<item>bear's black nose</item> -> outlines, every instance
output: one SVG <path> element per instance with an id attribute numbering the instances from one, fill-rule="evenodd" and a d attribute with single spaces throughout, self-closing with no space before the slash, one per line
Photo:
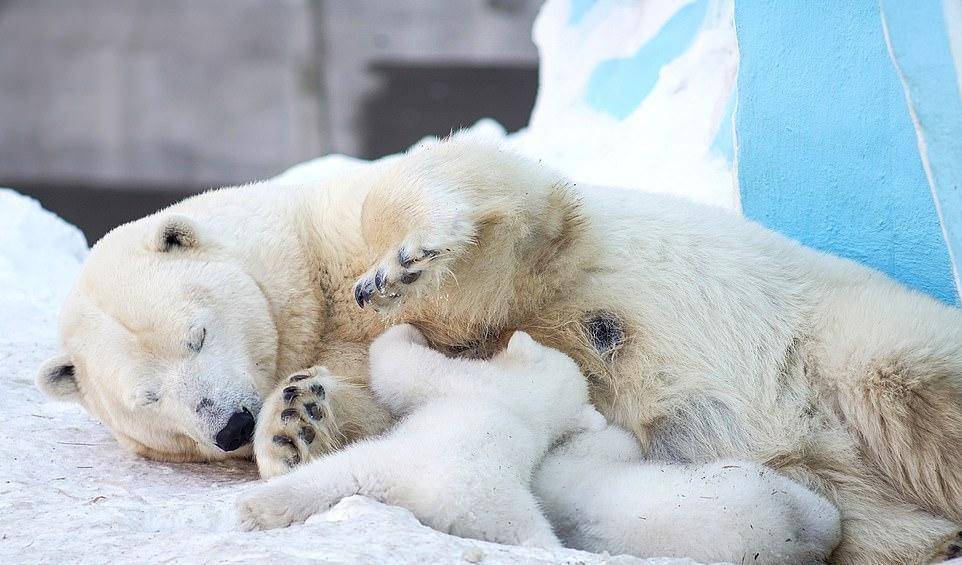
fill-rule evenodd
<path id="1" fill-rule="evenodd" d="M 226 425 L 215 435 L 215 444 L 221 449 L 229 452 L 237 449 L 245 445 L 251 441 L 255 426 L 255 418 L 245 407 L 243 410 L 235 413 L 230 417 Z"/>

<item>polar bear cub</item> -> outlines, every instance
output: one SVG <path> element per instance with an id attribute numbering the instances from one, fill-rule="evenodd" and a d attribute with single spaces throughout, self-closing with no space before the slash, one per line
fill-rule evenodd
<path id="1" fill-rule="evenodd" d="M 817 494 L 763 466 L 746 461 L 715 461 L 695 466 L 644 461 L 637 439 L 626 431 L 612 425 L 605 430 L 576 433 L 552 450 L 535 473 L 532 486 L 545 512 L 566 547 L 640 556 L 688 557 L 698 561 L 764 564 L 791 563 L 807 564 L 824 563 L 840 541 L 840 517 L 837 508 Z"/>
<path id="2" fill-rule="evenodd" d="M 239 522 L 246 529 L 283 527 L 328 509 L 347 495 L 361 494 L 410 509 L 424 524 L 454 535 L 501 543 L 549 547 L 561 546 L 530 489 L 531 474 L 555 441 L 574 431 L 604 428 L 604 419 L 588 402 L 587 384 L 575 362 L 559 351 L 537 344 L 527 333 L 515 332 L 505 350 L 488 360 L 452 359 L 430 348 L 418 330 L 407 324 L 390 328 L 370 346 L 370 386 L 376 397 L 400 420 L 397 426 L 380 437 L 359 441 L 252 489 L 238 500 Z"/>

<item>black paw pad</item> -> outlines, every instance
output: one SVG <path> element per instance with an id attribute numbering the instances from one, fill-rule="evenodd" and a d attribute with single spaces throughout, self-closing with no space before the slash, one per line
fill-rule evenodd
<path id="1" fill-rule="evenodd" d="M 281 412 L 280 417 L 282 421 L 289 421 L 299 417 L 297 410 L 293 408 L 287 408 Z"/>
<path id="2" fill-rule="evenodd" d="M 295 447 L 295 443 L 293 439 L 285 435 L 278 434 L 273 436 L 272 440 L 274 444 Z"/>
<path id="3" fill-rule="evenodd" d="M 303 380 L 310 378 L 310 374 L 294 374 L 296 375 L 292 375 L 289 379 L 290 382 L 295 382 Z"/>
<path id="4" fill-rule="evenodd" d="M 323 417 L 323 412 L 316 403 L 310 402 L 304 404 L 304 408 L 307 413 L 309 417 L 315 420 L 321 420 Z"/>
<path id="5" fill-rule="evenodd" d="M 609 312 L 601 311 L 588 313 L 583 323 L 586 335 L 592 346 L 599 354 L 608 355 L 622 346 L 625 340 L 625 333 L 621 320 Z"/>
<path id="6" fill-rule="evenodd" d="M 416 271 L 414 272 L 408 272 L 401 276 L 399 280 L 403 284 L 410 284 L 416 281 L 421 275 L 421 271 Z"/>
<path id="7" fill-rule="evenodd" d="M 326 396 L 326 392 L 323 386 L 319 383 L 315 383 L 310 386 L 311 392 L 316 395 L 319 399 L 323 400 Z"/>
<path id="8" fill-rule="evenodd" d="M 282 392 L 284 401 L 290 403 L 300 394 L 300 390 L 295 386 L 289 386 L 284 388 Z"/>
<path id="9" fill-rule="evenodd" d="M 313 428 L 306 426 L 300 428 L 299 433 L 300 438 L 307 444 L 311 444 L 314 440 L 316 436 L 315 430 Z"/>
<path id="10" fill-rule="evenodd" d="M 945 549 L 944 553 L 946 557 L 950 559 L 958 557 L 962 551 L 962 546 L 955 543 L 950 543 Z"/>

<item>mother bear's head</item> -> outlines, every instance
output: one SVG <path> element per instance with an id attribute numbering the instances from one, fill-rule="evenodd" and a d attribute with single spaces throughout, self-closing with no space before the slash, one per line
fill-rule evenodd
<path id="1" fill-rule="evenodd" d="M 210 460 L 249 456 L 249 445 L 260 403 L 272 386 L 277 363 L 278 335 L 266 296 L 258 284 L 226 249 L 185 216 L 164 213 L 118 227 L 94 246 L 60 316 L 62 352 L 44 363 L 37 377 L 38 387 L 53 398 L 77 401 L 112 430 L 119 442 L 141 455 L 158 460 Z"/>

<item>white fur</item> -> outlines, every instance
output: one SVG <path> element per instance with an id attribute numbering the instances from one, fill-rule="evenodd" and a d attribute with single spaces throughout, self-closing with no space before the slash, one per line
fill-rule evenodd
<path id="1" fill-rule="evenodd" d="M 838 543 L 841 536 L 839 511 L 824 498 L 760 465 L 743 461 L 728 460 L 696 465 L 644 462 L 637 440 L 622 429 L 613 426 L 601 431 L 581 431 L 550 452 L 534 476 L 533 488 L 564 546 L 591 551 L 651 557 L 655 556 L 686 557 L 705 562 L 758 563 L 823 563 Z"/>
<path id="2" fill-rule="evenodd" d="M 489 361 L 452 359 L 428 348 L 423 337 L 412 325 L 396 325 L 371 344 L 371 387 L 378 398 L 402 421 L 383 437 L 359 442 L 259 486 L 239 500 L 240 523 L 249 529 L 285 526 L 331 507 L 346 495 L 361 494 L 408 508 L 423 522 L 443 532 L 495 542 L 549 547 L 560 545 L 529 489 L 532 471 L 554 441 L 570 431 L 598 424 L 600 416 L 587 403 L 587 386 L 576 364 L 562 353 L 539 345 L 523 332 L 514 333 L 506 349 Z"/>

